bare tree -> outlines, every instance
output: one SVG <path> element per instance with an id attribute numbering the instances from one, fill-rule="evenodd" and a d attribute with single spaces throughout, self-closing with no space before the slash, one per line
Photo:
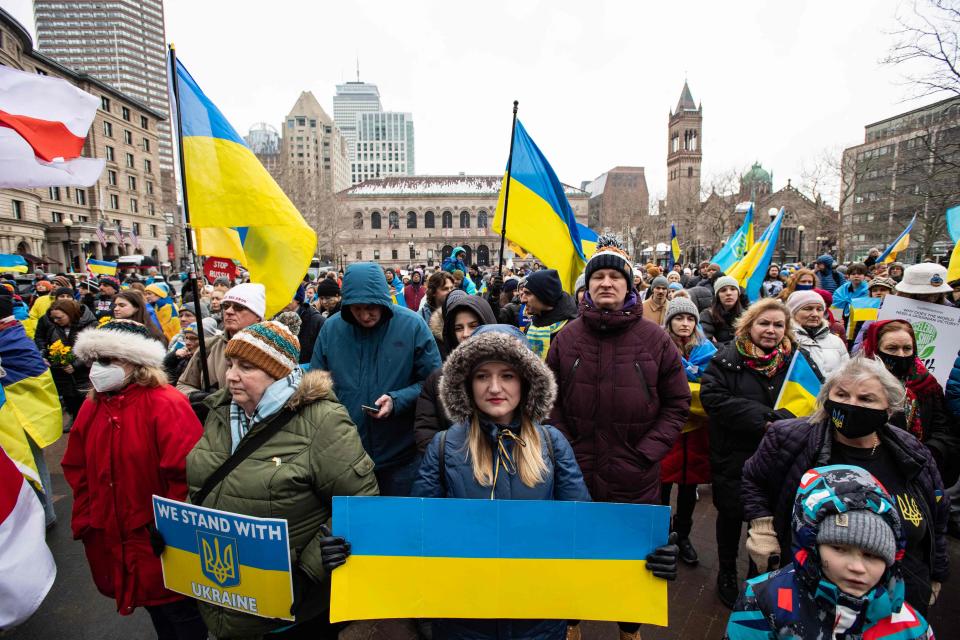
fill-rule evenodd
<path id="1" fill-rule="evenodd" d="M 711 175 L 702 184 L 702 193 L 703 203 L 696 215 L 685 223 L 690 226 L 693 241 L 699 241 L 702 251 L 701 260 L 714 254 L 720 249 L 725 241 L 742 222 L 742 215 L 736 214 L 736 206 L 740 198 L 740 179 L 743 172 L 739 169 L 730 168 Z"/>
<path id="2" fill-rule="evenodd" d="M 888 54 L 882 61 L 887 64 L 903 67 L 906 81 L 914 90 L 915 98 L 945 93 L 960 96 L 960 60 L 957 55 L 960 48 L 960 5 L 954 0 L 917 0 L 906 5 L 897 18 L 898 27 L 893 33 L 895 41 Z"/>
<path id="3" fill-rule="evenodd" d="M 644 200 L 643 195 L 639 189 L 617 189 L 610 191 L 609 199 L 604 202 L 603 222 L 605 230 L 615 233 L 622 238 L 628 252 L 635 260 L 639 260 L 642 243 L 651 241 L 656 221 L 650 214 L 650 203 Z"/>
<path id="4" fill-rule="evenodd" d="M 278 183 L 303 216 L 305 220 L 317 234 L 317 253 L 322 260 L 334 262 L 340 251 L 342 237 L 351 226 L 345 202 L 338 194 L 333 192 L 327 184 L 300 170 L 292 169 L 285 172 L 281 169 L 277 176 Z"/>

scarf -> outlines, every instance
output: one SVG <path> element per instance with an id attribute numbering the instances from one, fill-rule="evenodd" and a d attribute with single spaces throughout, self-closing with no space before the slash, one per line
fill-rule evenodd
<path id="1" fill-rule="evenodd" d="M 919 440 L 923 441 L 924 429 L 921 420 L 919 405 L 921 401 L 936 395 L 940 387 L 938 381 L 927 371 L 920 358 L 914 358 L 914 364 L 904 383 L 906 388 L 906 398 L 904 410 L 905 418 L 905 428 Z"/>
<path id="2" fill-rule="evenodd" d="M 686 374 L 688 382 L 700 382 L 702 375 L 717 349 L 713 343 L 701 337 L 702 341 L 693 348 L 688 357 L 681 354 L 682 365 Z"/>
<path id="3" fill-rule="evenodd" d="M 235 451 L 243 437 L 257 424 L 279 412 L 298 388 L 303 377 L 303 371 L 297 366 L 288 376 L 273 383 L 266 389 L 257 406 L 252 416 L 247 416 L 244 411 L 234 400 L 230 402 L 231 454 Z"/>
<path id="4" fill-rule="evenodd" d="M 736 337 L 736 347 L 744 362 L 747 367 L 767 377 L 771 378 L 787 365 L 789 356 L 791 352 L 791 344 L 789 339 L 784 338 L 778 346 L 768 354 L 757 346 L 747 337 Z"/>

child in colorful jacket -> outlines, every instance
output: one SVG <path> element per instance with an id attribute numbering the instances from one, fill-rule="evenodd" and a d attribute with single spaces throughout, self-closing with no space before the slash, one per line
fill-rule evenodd
<path id="1" fill-rule="evenodd" d="M 725 640 L 795 639 L 904 640 L 933 639 L 934 635 L 926 620 L 906 602 L 900 564 L 906 543 L 898 514 L 888 493 L 870 473 L 856 466 L 832 465 L 809 470 L 804 474 L 798 490 L 793 513 L 794 533 L 792 564 L 748 581 L 729 619 Z"/>

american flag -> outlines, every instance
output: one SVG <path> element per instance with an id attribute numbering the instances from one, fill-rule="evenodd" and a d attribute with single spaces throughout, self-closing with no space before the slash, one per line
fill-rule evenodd
<path id="1" fill-rule="evenodd" d="M 102 219 L 98 225 L 95 232 L 102 247 L 105 247 L 107 243 L 106 235 L 104 229 L 104 223 Z"/>
<path id="2" fill-rule="evenodd" d="M 119 221 L 115 221 L 114 236 L 116 239 L 118 246 L 123 245 L 123 239 L 121 226 Z"/>
<path id="3" fill-rule="evenodd" d="M 131 224 L 129 235 L 132 244 L 135 248 L 139 248 L 139 239 L 135 232 L 133 224 Z"/>

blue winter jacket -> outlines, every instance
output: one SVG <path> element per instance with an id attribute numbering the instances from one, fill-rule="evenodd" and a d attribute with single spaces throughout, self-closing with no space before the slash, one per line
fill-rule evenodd
<path id="1" fill-rule="evenodd" d="M 436 342 L 428 328 L 417 314 L 404 307 L 392 304 L 382 270 L 377 264 L 368 262 L 349 265 L 343 279 L 342 296 L 342 311 L 329 317 L 320 330 L 310 364 L 311 368 L 331 371 L 337 396 L 357 426 L 364 447 L 379 469 L 409 462 L 416 454 L 413 426 L 416 400 L 420 393 L 422 383 L 433 370 L 442 365 Z M 384 310 L 381 322 L 370 330 L 357 325 L 348 307 L 353 304 L 374 304 L 382 306 Z M 383 394 L 390 395 L 394 404 L 392 414 L 381 420 L 374 419 L 362 410 L 361 405 L 371 406 Z"/>
<path id="2" fill-rule="evenodd" d="M 411 497 L 491 499 L 491 487 L 483 487 L 473 477 L 472 464 L 467 460 L 466 449 L 469 424 L 458 423 L 445 432 L 437 433 L 427 448 L 411 493 Z M 509 500 L 543 500 L 592 501 L 571 447 L 565 437 L 553 426 L 543 425 L 537 427 L 541 435 L 541 451 L 547 467 L 547 481 L 532 488 L 522 483 L 517 474 L 509 474 L 501 467 L 494 490 L 494 498 Z M 566 620 L 474 620 L 444 619 L 433 621 L 434 640 L 489 640 L 493 639 L 562 640 L 566 633 Z M 482 421 L 480 426 L 488 432 L 490 446 L 496 451 L 498 429 L 503 428 L 518 429 L 519 427 L 502 427 Z M 444 484 L 439 479 L 439 457 L 440 441 L 446 432 L 444 447 Z M 511 438 L 503 438 L 504 444 L 512 459 L 517 446 Z M 549 445 L 544 436 L 549 437 Z"/>
<path id="3" fill-rule="evenodd" d="M 450 256 L 445 259 L 442 264 L 442 270 L 451 273 L 457 270 L 463 271 L 464 277 L 461 287 L 468 295 L 473 295 L 477 293 L 477 287 L 468 274 L 468 267 L 459 256 L 466 256 L 466 251 L 460 246 L 454 248 Z"/>
<path id="4" fill-rule="evenodd" d="M 849 316 L 849 308 L 852 300 L 858 298 L 869 297 L 869 288 L 866 281 L 862 281 L 859 288 L 853 289 L 851 281 L 847 280 L 833 292 L 833 300 L 832 307 L 841 309 L 844 317 Z"/>
<path id="5" fill-rule="evenodd" d="M 951 371 L 945 389 L 945 403 L 948 409 L 956 418 L 960 419 L 960 354 L 959 352 Z"/>

